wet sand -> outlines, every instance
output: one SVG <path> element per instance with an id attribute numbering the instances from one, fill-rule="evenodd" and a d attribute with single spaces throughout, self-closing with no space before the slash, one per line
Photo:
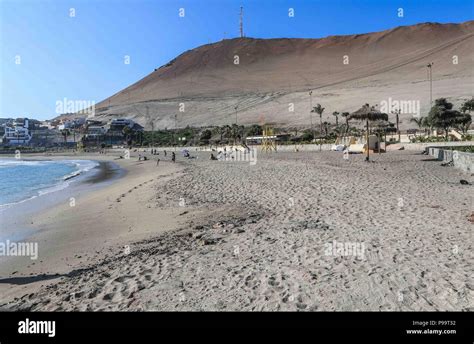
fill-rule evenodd
<path id="1" fill-rule="evenodd" d="M 33 261 L 28 257 L 2 257 L 0 267 L 0 291 L 2 301 L 30 291 L 34 292 L 45 282 L 51 282 L 63 275 L 82 268 L 92 262 L 98 262 L 104 259 L 112 248 L 123 247 L 132 241 L 146 238 L 156 235 L 169 228 L 174 228 L 172 217 L 160 212 L 151 212 L 148 208 L 140 209 L 142 204 L 152 196 L 153 190 L 147 187 L 150 182 L 166 179 L 165 175 L 170 174 L 179 167 L 164 160 L 158 168 L 154 160 L 139 162 L 134 155 L 128 160 L 119 158 L 114 154 L 106 155 L 93 154 L 89 155 L 71 155 L 25 156 L 25 158 L 56 160 L 73 159 L 96 160 L 100 162 L 97 171 L 70 186 L 60 191 L 36 198 L 29 205 L 26 201 L 21 208 L 2 217 L 2 226 L 9 224 L 8 228 L 14 229 L 19 236 L 15 238 L 22 241 L 38 243 L 39 258 Z M 161 223 L 160 228 L 153 228 L 155 223 Z M 14 239 L 10 230 L 10 237 Z"/>

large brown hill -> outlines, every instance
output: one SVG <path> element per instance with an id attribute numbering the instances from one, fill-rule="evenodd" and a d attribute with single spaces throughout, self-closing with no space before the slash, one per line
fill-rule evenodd
<path id="1" fill-rule="evenodd" d="M 152 121 L 155 128 L 174 127 L 174 119 L 177 114 L 177 127 L 231 124 L 235 122 L 235 106 L 239 124 L 259 123 L 263 121 L 285 125 L 308 125 L 310 121 L 310 99 L 308 91 L 313 90 L 313 104 L 320 103 L 326 108 L 324 119 L 334 121 L 333 112 L 354 111 L 364 103 L 379 104 L 384 100 L 411 100 L 420 101 L 422 116 L 429 110 L 429 84 L 427 80 L 427 63 L 434 62 L 433 73 L 433 98 L 446 97 L 457 105 L 474 94 L 474 20 L 460 24 L 445 24 L 429 23 L 400 27 L 380 32 L 343 36 L 332 36 L 320 39 L 269 39 L 237 38 L 206 45 L 187 51 L 134 84 L 97 104 L 96 115 L 101 118 L 123 116 L 135 119 L 150 128 Z M 410 126 L 409 120 L 410 114 L 402 115 L 402 126 Z M 294 113 L 290 110 L 294 103 Z"/>

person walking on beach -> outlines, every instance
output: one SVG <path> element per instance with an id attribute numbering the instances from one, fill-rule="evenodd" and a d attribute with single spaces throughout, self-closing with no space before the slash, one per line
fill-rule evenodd
<path id="1" fill-rule="evenodd" d="M 166 158 L 167 154 L 167 151 L 165 149 L 164 151 L 164 155 Z"/>
<path id="2" fill-rule="evenodd" d="M 158 157 L 156 166 L 158 167 L 159 165 L 160 160 Z"/>
<path id="3" fill-rule="evenodd" d="M 172 158 L 171 159 L 173 163 L 175 162 L 176 158 L 176 156 L 174 152 L 172 152 Z"/>

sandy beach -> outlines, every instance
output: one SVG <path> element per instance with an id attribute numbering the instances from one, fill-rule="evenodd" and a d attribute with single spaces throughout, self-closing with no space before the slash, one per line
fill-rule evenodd
<path id="1" fill-rule="evenodd" d="M 75 208 L 63 203 L 31 219 L 38 231 L 29 239 L 39 241 L 40 255 L 35 265 L 26 259 L 5 262 L 0 268 L 1 310 L 65 310 L 220 310 L 385 311 L 394 310 L 437 311 L 474 310 L 474 285 L 472 279 L 472 238 L 473 186 L 460 184 L 461 178 L 473 182 L 474 177 L 416 152 L 398 151 L 373 156 L 373 162 L 365 163 L 363 155 L 352 155 L 345 161 L 341 152 L 317 152 L 259 154 L 257 163 L 209 161 L 207 153 L 191 153 L 199 159 L 185 159 L 179 156 L 176 164 L 163 160 L 158 168 L 155 161 L 117 160 L 113 157 L 85 156 L 81 158 L 115 161 L 128 173 L 111 184 L 78 197 Z"/>
<path id="2" fill-rule="evenodd" d="M 39 256 L 37 260 L 32 260 L 28 257 L 2 257 L 0 268 L 0 291 L 3 301 L 11 296 L 37 290 L 43 284 L 54 282 L 63 274 L 67 274 L 76 269 L 80 269 L 92 262 L 102 261 L 119 247 L 125 249 L 125 245 L 135 240 L 141 240 L 158 234 L 165 230 L 175 228 L 177 224 L 173 212 L 163 212 L 146 206 L 149 199 L 154 193 L 151 183 L 159 181 L 165 183 L 172 173 L 177 173 L 180 167 L 164 160 L 157 168 L 156 161 L 139 161 L 134 155 L 129 159 L 117 159 L 120 153 L 107 155 L 94 154 L 68 155 L 25 155 L 24 159 L 66 160 L 79 159 L 99 161 L 101 165 L 98 171 L 84 180 L 81 185 L 55 193 L 48 202 L 52 203 L 54 207 L 48 208 L 41 204 L 43 196 L 34 200 L 34 213 L 19 217 L 15 214 L 14 219 L 9 219 L 9 213 L 5 214 L 1 221 L 18 229 L 27 227 L 25 241 L 38 243 Z M 114 171 L 113 165 L 119 165 L 122 171 Z M 75 198 L 72 206 L 71 197 Z"/>

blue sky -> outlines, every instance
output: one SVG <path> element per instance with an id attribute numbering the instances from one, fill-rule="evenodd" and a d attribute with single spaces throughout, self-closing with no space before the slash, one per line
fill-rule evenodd
<path id="1" fill-rule="evenodd" d="M 378 31 L 401 25 L 408 25 L 424 22 L 462 22 L 474 19 L 474 0 L 408 0 L 323 0 L 240 0 L 66 0 L 0 0 L 0 117 L 25 117 L 47 119 L 56 116 L 56 101 L 64 99 L 94 101 L 98 102 L 135 82 L 183 52 L 204 44 L 238 36 L 238 16 L 240 5 L 245 7 L 244 29 L 246 36 L 260 38 L 291 37 L 316 38 L 332 35 L 360 33 Z M 397 8 L 404 8 L 404 18 L 397 17 Z M 288 8 L 293 8 L 296 14 L 292 19 L 288 16 Z M 185 8 L 185 17 L 179 17 L 179 8 Z M 130 56 L 130 64 L 124 64 L 125 55 Z M 75 17 L 70 16 L 70 8 L 75 9 Z"/>

